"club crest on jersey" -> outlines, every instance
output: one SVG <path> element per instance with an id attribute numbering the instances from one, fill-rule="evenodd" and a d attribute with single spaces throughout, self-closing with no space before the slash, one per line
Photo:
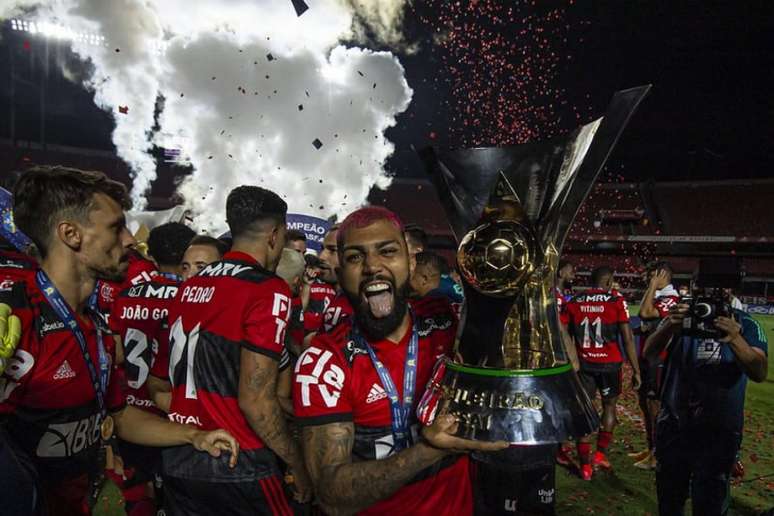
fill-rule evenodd
<path id="1" fill-rule="evenodd" d="M 106 283 L 102 283 L 100 287 L 100 295 L 106 302 L 110 303 L 114 301 L 114 290 L 112 286 Z"/>

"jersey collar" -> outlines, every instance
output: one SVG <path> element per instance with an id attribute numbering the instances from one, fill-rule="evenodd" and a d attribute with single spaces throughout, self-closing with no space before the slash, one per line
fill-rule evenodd
<path id="1" fill-rule="evenodd" d="M 223 255 L 223 260 L 233 260 L 240 261 L 248 263 L 252 265 L 260 265 L 256 259 L 250 255 L 246 253 L 239 251 L 229 251 Z"/>

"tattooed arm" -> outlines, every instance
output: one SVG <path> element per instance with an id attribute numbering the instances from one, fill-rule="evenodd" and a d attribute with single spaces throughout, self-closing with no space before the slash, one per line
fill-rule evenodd
<path id="1" fill-rule="evenodd" d="M 452 437 L 457 422 L 449 416 L 442 416 L 422 432 L 426 440 L 384 459 L 352 463 L 352 449 L 354 442 L 354 425 L 348 422 L 305 427 L 303 433 L 305 459 L 323 510 L 330 515 L 350 514 L 355 513 L 391 496 L 421 471 L 449 454 L 469 450 L 495 451 L 507 447 L 507 443 L 480 443 Z"/>
<path id="2" fill-rule="evenodd" d="M 286 424 L 286 419 L 277 395 L 278 362 L 265 355 L 244 349 L 241 351 L 239 389 L 238 399 L 240 408 L 252 429 L 292 470 L 297 494 L 297 500 L 305 502 L 312 498 L 311 483 L 308 478 L 299 446 L 292 438 Z"/>

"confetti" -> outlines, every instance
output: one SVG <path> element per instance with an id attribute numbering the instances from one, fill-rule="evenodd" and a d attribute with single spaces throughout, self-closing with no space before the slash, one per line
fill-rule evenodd
<path id="1" fill-rule="evenodd" d="M 307 4 L 302 0 L 291 0 L 291 2 L 297 15 L 297 17 L 299 17 L 306 12 L 309 8 Z M 267 40 L 269 39 L 267 36 Z"/>
<path id="2" fill-rule="evenodd" d="M 119 113 L 124 114 L 128 114 L 129 109 L 128 106 L 119 106 L 118 109 Z"/>
<path id="3" fill-rule="evenodd" d="M 298 111 L 303 111 L 303 109 L 304 109 L 302 104 L 299 104 L 298 107 Z"/>
<path id="4" fill-rule="evenodd" d="M 275 60 L 274 56 L 270 53 L 269 52 L 266 56 L 267 60 L 270 62 L 274 60 Z"/>
<path id="5" fill-rule="evenodd" d="M 318 150 L 323 146 L 323 144 L 320 140 L 316 138 L 312 143 L 314 147 Z"/>

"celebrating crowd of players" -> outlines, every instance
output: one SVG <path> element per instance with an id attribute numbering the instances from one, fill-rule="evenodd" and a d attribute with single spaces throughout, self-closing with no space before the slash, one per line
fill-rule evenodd
<path id="1" fill-rule="evenodd" d="M 151 229 L 145 256 L 125 226 L 125 188 L 101 174 L 58 167 L 37 167 L 24 173 L 14 189 L 14 221 L 35 245 L 36 259 L 9 248 L 0 249 L 0 432 L 0 485 L 7 514 L 89 514 L 108 476 L 123 489 L 129 515 L 155 514 L 161 507 L 169 515 L 330 513 L 334 514 L 473 514 L 475 468 L 467 452 L 503 450 L 509 443 L 474 442 L 454 437 L 455 419 L 445 414 L 419 431 L 413 411 L 439 357 L 453 356 L 463 303 L 462 290 L 443 259 L 427 250 L 427 239 L 419 227 L 405 227 L 389 209 L 370 207 L 355 211 L 326 233 L 319 257 L 307 255 L 303 235 L 285 230 L 286 204 L 276 193 L 250 185 L 231 190 L 225 204 L 230 241 L 199 235 L 182 223 L 169 223 Z M 557 299 L 568 353 L 590 398 L 601 395 L 602 419 L 593 455 L 591 435 L 577 442 L 578 473 L 589 481 L 597 468 L 611 468 L 607 456 L 616 422 L 616 401 L 624 386 L 621 367 L 625 357 L 633 371 L 632 387 L 640 391 L 649 447 L 635 458 L 642 468 L 654 465 L 655 420 L 666 347 L 638 357 L 624 297 L 612 286 L 613 270 L 601 267 L 592 272 L 592 288 L 573 297 L 566 292 L 575 272 L 566 261 L 559 268 Z M 678 301 L 667 263 L 656 266 L 640 308 L 645 336 L 673 314 Z M 556 461 L 573 464 L 571 448 L 562 446 Z M 553 512 L 552 494 L 536 511 Z M 503 511 L 515 512 L 517 507 L 506 499 Z"/>

